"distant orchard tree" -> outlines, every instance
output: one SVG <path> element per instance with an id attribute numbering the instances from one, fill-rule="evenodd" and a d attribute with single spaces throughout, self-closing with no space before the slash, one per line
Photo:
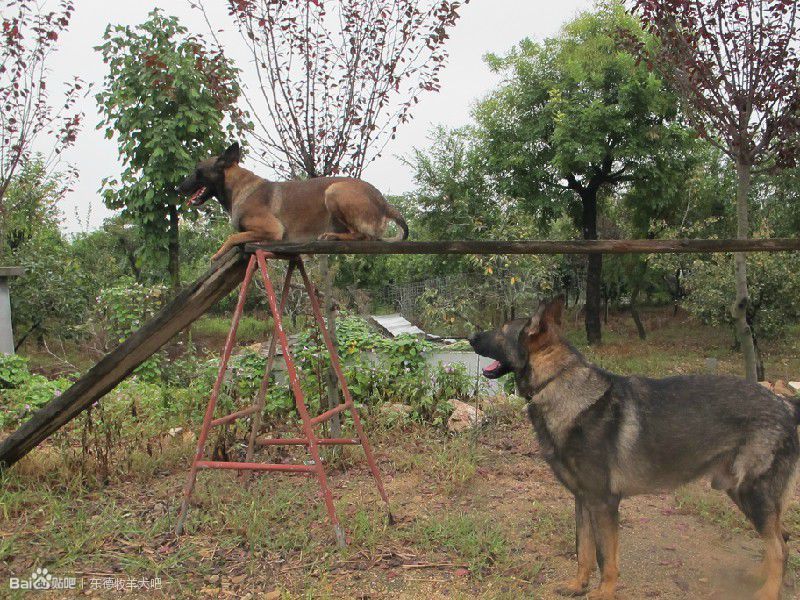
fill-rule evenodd
<path id="1" fill-rule="evenodd" d="M 255 147 L 270 166 L 283 175 L 312 177 L 342 174 L 358 177 L 366 165 L 378 155 L 388 141 L 393 138 L 399 124 L 405 123 L 422 93 L 439 90 L 439 74 L 447 58 L 445 46 L 449 30 L 458 19 L 458 8 L 469 1 L 430 0 L 315 0 L 296 2 L 281 0 L 228 0 L 229 11 L 252 57 L 259 83 L 255 90 L 263 102 L 263 110 L 256 109 L 255 97 L 248 98 L 255 123 Z M 193 3 L 203 9 L 201 0 Z"/>
<path id="2" fill-rule="evenodd" d="M 568 24 L 559 36 L 537 43 L 527 39 L 505 56 L 490 55 L 487 59 L 492 70 L 504 76 L 504 83 L 477 106 L 476 115 L 483 147 L 484 161 L 500 192 L 514 197 L 543 221 L 550 222 L 567 213 L 585 240 L 598 239 L 598 219 L 605 200 L 613 193 L 629 192 L 637 186 L 649 192 L 638 196 L 638 202 L 660 203 L 678 183 L 688 136 L 678 120 L 677 101 L 662 79 L 637 61 L 637 57 L 622 45 L 626 35 L 645 37 L 638 22 L 617 3 L 608 3 Z M 601 342 L 601 307 L 602 255 L 590 255 L 587 260 L 585 329 L 589 344 Z"/>
<path id="3" fill-rule="evenodd" d="M 58 173 L 50 173 L 41 155 L 35 155 L 22 164 L 6 189 L 3 200 L 5 209 L 0 216 L 0 261 L 13 260 L 14 253 L 28 241 L 44 230 L 57 230 L 60 216 L 58 208 L 58 201 L 63 190 L 61 181 L 62 175 Z"/>
<path id="4" fill-rule="evenodd" d="M 246 116 L 237 106 L 240 90 L 237 78 L 238 72 L 220 50 L 209 48 L 201 38 L 189 35 L 177 18 L 166 16 L 157 9 L 150 13 L 147 21 L 137 27 L 109 26 L 98 49 L 109 69 L 104 81 L 104 89 L 96 96 L 104 118 L 98 127 L 105 127 L 107 138 L 117 137 L 119 152 L 124 168 L 119 180 L 111 178 L 103 180 L 103 195 L 107 207 L 123 210 L 123 214 L 142 229 L 146 247 L 142 249 L 145 258 L 156 263 L 165 262 L 173 288 L 180 284 L 179 241 L 179 207 L 182 200 L 175 195 L 175 187 L 185 175 L 193 170 L 197 162 L 214 151 L 222 151 L 229 137 L 246 127 Z"/>
<path id="5" fill-rule="evenodd" d="M 48 61 L 55 50 L 60 36 L 67 30 L 74 11 L 73 1 L 65 0 L 57 1 L 55 10 L 46 10 L 47 4 L 37 0 L 0 0 L 0 213 L 6 213 L 4 197 L 14 177 L 35 150 L 36 142 L 47 136 L 51 150 L 39 162 L 46 172 L 52 173 L 61 153 L 75 141 L 83 115 L 76 107 L 83 85 L 77 77 L 71 80 L 56 100 L 48 92 Z M 62 193 L 71 173 L 66 172 L 59 178 Z"/>
<path id="6" fill-rule="evenodd" d="M 657 37 L 660 43 L 641 48 L 651 65 L 678 90 L 686 102 L 688 115 L 697 131 L 728 156 L 735 167 L 738 182 L 736 196 L 738 238 L 749 238 L 751 231 L 748 202 L 753 175 L 795 165 L 800 147 L 800 57 L 798 53 L 798 2 L 791 0 L 633 0 L 633 9 L 643 19 L 646 29 Z M 736 298 L 731 309 L 744 356 L 746 378 L 756 380 L 758 359 L 748 316 L 750 302 L 745 255 L 739 252 L 735 257 L 735 278 Z"/>

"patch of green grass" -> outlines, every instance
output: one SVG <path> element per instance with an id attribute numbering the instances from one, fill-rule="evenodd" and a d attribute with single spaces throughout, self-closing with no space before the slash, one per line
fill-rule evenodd
<path id="1" fill-rule="evenodd" d="M 705 364 L 705 357 L 690 351 L 686 351 L 680 361 L 676 360 L 674 353 L 657 348 L 641 349 L 630 354 L 613 354 L 604 352 L 602 348 L 598 350 L 586 348 L 585 353 L 588 359 L 603 368 L 613 372 L 625 375 L 643 375 L 651 377 L 663 377 L 680 373 L 703 372 Z"/>
<path id="2" fill-rule="evenodd" d="M 237 340 L 241 343 L 253 343 L 259 341 L 263 341 L 269 337 L 272 329 L 270 320 L 261 319 L 243 314 L 240 320 L 237 332 Z M 206 315 L 198 320 L 192 327 L 192 335 L 202 337 L 224 339 L 227 335 L 231 325 L 230 317 L 219 317 Z"/>
<path id="3" fill-rule="evenodd" d="M 386 511 L 383 505 L 372 504 L 358 507 L 353 514 L 347 517 L 347 522 L 352 548 L 358 551 L 365 550 L 372 552 L 376 550 L 381 543 L 385 543 L 387 537 L 394 533 L 387 525 Z"/>
<path id="4" fill-rule="evenodd" d="M 441 516 L 431 516 L 416 523 L 407 534 L 410 542 L 427 549 L 442 550 L 454 556 L 455 561 L 463 561 L 473 574 L 479 576 L 487 571 L 490 567 L 507 559 L 508 555 L 508 543 L 504 534 L 490 515 L 458 514 L 448 512 Z"/>
<path id="5" fill-rule="evenodd" d="M 675 494 L 678 509 L 684 513 L 698 516 L 703 520 L 721 527 L 729 531 L 748 531 L 752 530 L 746 519 L 730 499 L 720 493 L 712 494 L 688 487 L 679 489 Z"/>
<path id="6" fill-rule="evenodd" d="M 461 489 L 472 480 L 476 473 L 482 458 L 480 451 L 467 435 L 453 438 L 444 438 L 441 442 L 433 444 L 431 450 L 425 453 L 409 453 L 401 456 L 396 463 L 397 469 L 402 472 L 418 470 L 425 473 L 439 490 L 448 495 L 452 495 Z"/>
<path id="7" fill-rule="evenodd" d="M 313 525 L 326 522 L 322 503 L 316 501 L 317 483 L 311 479 L 286 481 L 280 481 L 276 478 L 258 477 L 247 489 L 229 473 L 209 473 L 198 482 L 195 494 L 199 506 L 190 511 L 186 524 L 187 533 L 215 536 L 222 530 L 229 534 L 226 538 L 236 545 L 243 542 L 253 551 L 276 551 L 284 554 L 296 551 L 310 552 L 315 551 L 320 543 L 327 541 L 312 533 Z"/>
<path id="8" fill-rule="evenodd" d="M 573 548 L 575 533 L 575 514 L 572 502 L 557 507 L 546 506 L 539 502 L 533 501 L 531 505 L 532 514 L 529 523 L 532 530 L 531 536 L 556 539 L 561 544 L 566 544 L 567 548 Z"/>

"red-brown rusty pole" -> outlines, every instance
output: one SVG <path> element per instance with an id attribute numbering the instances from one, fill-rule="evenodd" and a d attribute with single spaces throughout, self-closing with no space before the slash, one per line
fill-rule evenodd
<path id="1" fill-rule="evenodd" d="M 368 439 L 364 431 L 341 367 L 337 351 L 334 345 L 324 320 L 315 287 L 308 276 L 302 260 L 298 258 L 298 269 L 301 274 L 311 302 L 312 309 L 330 355 L 331 363 L 340 384 L 345 402 L 343 406 L 349 407 L 357 433 L 365 453 L 370 469 L 375 480 L 381 497 L 386 504 L 389 522 L 393 524 L 394 520 L 389 508 L 389 500 L 383 484 L 381 476 Z M 332 409 L 329 413 L 337 409 Z M 316 420 L 320 420 L 321 415 Z"/>
<path id="2" fill-rule="evenodd" d="M 175 527 L 175 535 L 181 535 L 188 507 L 190 497 L 196 481 L 198 465 L 202 460 L 205 449 L 205 445 L 219 394 L 226 372 L 228 363 L 234 344 L 239 323 L 243 310 L 248 290 L 256 265 L 255 257 L 251 257 L 240 290 L 239 298 L 234 313 L 231 326 L 225 344 L 223 354 L 218 373 L 205 414 L 197 445 L 196 452 L 184 490 L 182 503 Z"/>
<path id="3" fill-rule="evenodd" d="M 305 437 L 308 441 L 308 450 L 311 455 L 329 517 L 333 525 L 338 547 L 346 547 L 346 538 L 335 511 L 332 495 L 328 486 L 325 472 L 319 452 L 318 445 L 309 414 L 305 403 L 303 394 L 282 322 L 281 315 L 278 309 L 276 297 L 267 268 L 265 251 L 258 250 L 255 254 L 261 272 L 279 340 L 282 348 L 291 386 L 302 421 Z M 303 273 L 302 263 L 298 258 L 298 265 Z"/>
<path id="4" fill-rule="evenodd" d="M 271 373 L 273 368 L 277 345 L 277 338 L 276 329 L 274 326 L 269 348 L 266 368 L 260 386 L 255 405 L 253 406 L 255 413 L 251 423 L 251 427 L 245 459 L 247 462 L 251 461 L 254 453 L 256 440 L 261 424 L 261 420 Z M 282 316 L 284 312 L 290 289 L 291 280 L 295 266 L 295 261 L 290 258 L 282 290 L 279 312 Z"/>

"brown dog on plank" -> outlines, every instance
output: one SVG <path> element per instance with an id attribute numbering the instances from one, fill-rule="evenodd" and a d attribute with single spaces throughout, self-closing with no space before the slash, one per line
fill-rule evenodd
<path id="1" fill-rule="evenodd" d="M 241 151 L 238 143 L 234 143 L 221 155 L 201 161 L 196 168 L 176 189 L 179 194 L 191 195 L 188 204 L 199 206 L 212 197 L 216 198 L 230 215 L 233 228 L 238 232 L 228 237 L 211 260 L 216 260 L 233 247 L 242 243 L 268 241 L 305 241 L 314 239 L 337 240 L 377 240 L 381 238 L 389 221 L 394 221 L 402 231 L 400 235 L 386 241 L 399 241 L 408 237 L 408 226 L 399 211 L 388 203 L 380 192 L 372 185 L 359 179 L 343 177 L 322 177 L 301 181 L 273 182 L 266 180 L 239 166 Z"/>

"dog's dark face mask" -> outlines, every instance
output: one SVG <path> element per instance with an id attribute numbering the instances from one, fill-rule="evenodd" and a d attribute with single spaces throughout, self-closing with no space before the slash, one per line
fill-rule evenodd
<path id="1" fill-rule="evenodd" d="M 241 151 L 238 143 L 233 143 L 223 154 L 198 162 L 194 172 L 184 179 L 176 190 L 179 195 L 190 195 L 186 205 L 199 206 L 212 197 L 216 197 L 220 201 L 224 201 L 225 177 L 225 170 L 240 161 Z"/>
<path id="2" fill-rule="evenodd" d="M 558 298 L 550 302 L 541 304 L 535 314 L 529 318 L 520 318 L 509 321 L 499 328 L 494 330 L 473 334 L 469 340 L 473 348 L 479 355 L 491 358 L 495 361 L 483 370 L 484 377 L 495 379 L 511 372 L 515 372 L 518 391 L 524 398 L 532 395 L 532 376 L 530 356 L 540 351 L 552 341 L 552 332 L 560 326 L 564 299 Z"/>
<path id="3" fill-rule="evenodd" d="M 524 345 L 520 343 L 520 336 L 529 322 L 529 318 L 520 318 L 509 321 L 498 329 L 476 333 L 469 337 L 469 342 L 477 354 L 493 359 L 493 363 L 483 369 L 483 375 L 490 379 L 496 379 L 510 372 L 516 372 L 522 369 L 527 362 L 527 352 Z"/>

